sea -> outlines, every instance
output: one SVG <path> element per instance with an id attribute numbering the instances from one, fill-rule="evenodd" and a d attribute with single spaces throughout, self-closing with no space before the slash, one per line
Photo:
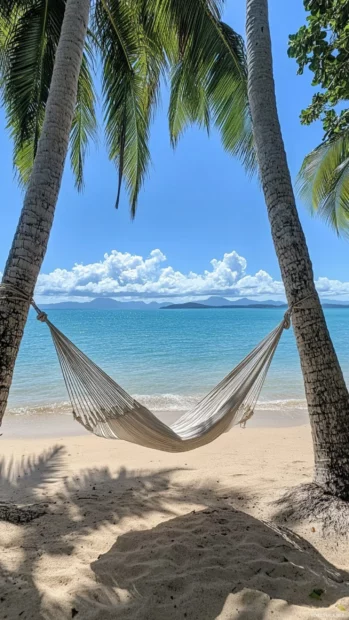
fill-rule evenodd
<path id="1" fill-rule="evenodd" d="M 49 319 L 87 355 L 125 389 L 154 412 L 184 412 L 191 407 L 217 383 L 269 332 L 282 320 L 283 310 L 278 308 L 266 309 L 235 308 L 231 309 L 169 310 L 146 311 L 138 310 L 49 310 Z M 31 311 L 28 320 L 16 365 L 7 411 L 10 416 L 27 416 L 45 414 L 69 414 L 71 410 L 53 343 L 47 326 L 37 321 L 35 313 Z M 294 335 L 292 329 L 284 332 L 271 366 L 256 410 L 276 411 L 280 415 L 287 416 L 306 409 L 301 371 Z M 349 308 L 325 310 L 328 325 L 346 380 L 349 385 Z"/>

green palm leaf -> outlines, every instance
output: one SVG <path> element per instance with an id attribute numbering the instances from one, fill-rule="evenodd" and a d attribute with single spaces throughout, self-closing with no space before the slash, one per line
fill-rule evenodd
<path id="1" fill-rule="evenodd" d="M 241 159 L 248 170 L 255 171 L 256 165 L 253 144 L 252 127 L 249 114 L 247 90 L 247 75 L 244 43 L 241 37 L 227 25 L 220 20 L 222 3 L 204 0 L 189 3 L 185 0 L 149 0 L 154 5 L 154 12 L 168 33 L 174 30 L 176 34 L 176 45 L 166 49 L 173 67 L 171 83 L 171 96 L 169 114 L 170 131 L 172 143 L 176 144 L 179 137 L 189 123 L 195 122 L 209 129 L 211 122 L 215 124 L 221 133 L 223 144 L 227 150 Z"/>
<path id="2" fill-rule="evenodd" d="M 7 113 L 8 123 L 14 143 L 14 162 L 21 184 L 26 184 L 30 176 L 42 127 L 55 56 L 65 9 L 65 0 L 12 0 L 12 13 L 7 8 L 7 13 L 0 11 L 0 66 L 3 78 L 3 96 Z M 77 102 L 71 133 L 71 163 L 78 189 L 83 187 L 83 167 L 88 141 L 95 137 L 96 124 L 95 113 L 95 97 L 91 69 L 93 62 L 92 46 L 88 42 L 86 48 L 79 78 Z"/>
<path id="3" fill-rule="evenodd" d="M 34 159 L 41 130 L 54 62 L 56 48 L 59 38 L 64 12 L 65 4 L 64 0 L 33 0 L 29 2 L 16 2 L 15 22 L 7 42 L 7 59 L 4 78 L 4 91 L 3 95 L 6 107 L 8 124 L 14 141 L 14 160 L 19 172 L 20 179 L 25 182 L 30 174 L 31 164 Z"/>
<path id="4" fill-rule="evenodd" d="M 189 45 L 186 45 L 186 49 L 181 51 L 180 59 L 176 64 L 172 71 L 171 80 L 171 90 L 169 110 L 169 124 L 171 141 L 173 146 L 177 145 L 178 140 L 188 125 L 192 123 L 196 123 L 204 127 L 209 131 L 211 114 L 207 90 L 207 75 L 200 78 L 197 73 L 197 79 L 193 79 L 193 75 L 191 69 L 189 55 L 190 54 Z"/>
<path id="5" fill-rule="evenodd" d="M 87 45 L 82 61 L 78 84 L 77 101 L 73 119 L 70 140 L 70 156 L 71 166 L 76 180 L 76 184 L 78 191 L 82 189 L 84 185 L 84 179 L 83 174 L 85 158 L 89 142 L 96 139 L 96 130 L 97 124 L 95 112 L 95 105 L 96 99 L 93 82 L 94 64 L 94 60 L 91 46 Z"/>
<path id="6" fill-rule="evenodd" d="M 171 140 L 174 145 L 187 125 L 196 122 L 208 129 L 212 120 L 221 131 L 224 145 L 228 150 L 241 158 L 249 169 L 254 169 L 255 164 L 251 126 L 248 111 L 244 46 L 241 38 L 231 29 L 219 21 L 221 4 L 212 0 L 201 0 L 195 3 L 184 0 L 131 0 L 127 3 L 122 3 L 117 0 L 98 0 L 93 28 L 100 45 L 103 64 L 103 88 L 107 141 L 111 159 L 115 161 L 119 172 L 117 200 L 119 204 L 121 183 L 125 179 L 131 201 L 131 214 L 135 214 L 138 194 L 146 173 L 150 158 L 148 146 L 150 121 L 157 103 L 160 78 L 170 65 L 171 92 L 169 114 Z"/>
<path id="7" fill-rule="evenodd" d="M 159 100 L 161 78 L 169 76 L 171 87 L 169 118 L 171 142 L 175 145 L 188 124 L 197 123 L 207 129 L 214 123 L 221 133 L 225 148 L 242 159 L 247 169 L 254 169 L 255 164 L 252 134 L 247 102 L 245 53 L 242 39 L 229 27 L 221 21 L 222 2 L 215 0 L 95 0 L 92 11 L 91 28 L 79 78 L 77 102 L 71 133 L 70 158 L 78 189 L 83 187 L 83 167 L 89 141 L 95 138 L 96 128 L 92 49 L 97 51 L 102 70 L 102 88 L 106 138 L 109 156 L 118 169 L 116 207 L 119 203 L 123 180 L 129 193 L 132 217 L 136 211 L 138 196 L 150 162 L 149 143 L 150 125 Z M 7 0 L 0 0 L 0 70 L 3 76 L 2 87 L 9 125 L 15 143 L 14 161 L 22 182 L 28 182 L 41 130 L 57 44 L 64 14 L 65 0 Z"/>
<path id="8" fill-rule="evenodd" d="M 17 11 L 13 7 L 10 11 L 8 3 L 0 1 L 0 75 L 1 85 L 3 88 L 3 82 L 8 64 L 8 55 L 9 45 L 17 19 Z"/>
<path id="9" fill-rule="evenodd" d="M 336 139 L 325 142 L 319 146 L 304 159 L 297 181 L 297 187 L 301 197 L 312 214 L 317 214 L 330 224 L 338 234 L 349 235 L 349 136 L 340 134 Z"/>
<path id="10" fill-rule="evenodd" d="M 148 146 L 149 128 L 153 109 L 156 105 L 161 69 L 164 62 L 164 56 L 149 40 L 142 22 L 142 3 L 137 0 L 122 2 L 115 0 L 99 0 L 96 5 L 93 26 L 100 46 L 103 68 L 103 93 L 107 144 L 110 158 L 116 163 L 119 173 L 116 207 L 119 203 L 122 180 L 125 179 L 130 199 L 132 217 L 135 215 L 139 190 L 144 179 L 150 158 Z"/>
<path id="11" fill-rule="evenodd" d="M 249 109 L 247 89 L 247 69 L 244 43 L 241 37 L 226 24 L 222 23 L 216 25 L 221 30 L 220 45 L 210 69 L 208 89 L 210 103 L 215 124 L 221 133 L 223 144 L 226 150 L 239 158 L 248 172 L 252 174 L 256 171 L 257 167 L 251 119 Z"/>

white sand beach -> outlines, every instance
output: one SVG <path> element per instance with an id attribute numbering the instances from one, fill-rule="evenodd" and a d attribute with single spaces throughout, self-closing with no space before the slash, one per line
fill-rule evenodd
<path id="1" fill-rule="evenodd" d="M 275 502 L 289 487 L 312 480 L 312 456 L 309 426 L 235 429 L 208 446 L 186 454 L 166 454 L 120 442 L 104 440 L 88 435 L 64 435 L 44 417 L 40 426 L 48 431 L 35 436 L 18 423 L 11 436 L 11 422 L 5 420 L 1 464 L 1 495 L 3 499 L 23 505 L 36 504 L 42 515 L 26 523 L 0 522 L 1 551 L 0 614 L 1 619 L 31 619 L 136 620 L 214 620 L 301 620 L 349 618 L 349 544 L 344 538 L 323 537 L 319 523 L 296 524 L 285 522 Z"/>

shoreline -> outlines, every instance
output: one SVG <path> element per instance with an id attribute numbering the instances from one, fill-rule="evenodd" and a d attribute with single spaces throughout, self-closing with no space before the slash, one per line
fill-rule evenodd
<path id="1" fill-rule="evenodd" d="M 0 439 L 12 438 L 39 437 L 67 437 L 84 436 L 90 434 L 77 422 L 73 418 L 72 414 L 67 412 L 59 413 L 45 412 L 44 408 L 40 414 L 21 414 L 17 415 L 5 414 L 2 426 L 0 430 L 1 435 Z M 269 409 L 257 410 L 254 415 L 248 422 L 248 428 L 283 428 L 303 426 L 309 424 L 309 420 L 307 410 L 303 409 L 291 409 L 288 411 L 267 410 Z M 154 411 L 155 415 L 162 421 L 168 425 L 175 423 L 185 412 L 180 410 L 168 410 L 164 411 Z"/>

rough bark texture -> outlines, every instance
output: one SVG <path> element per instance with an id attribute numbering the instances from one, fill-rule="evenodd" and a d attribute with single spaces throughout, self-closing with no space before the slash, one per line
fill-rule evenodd
<path id="1" fill-rule="evenodd" d="M 29 185 L 25 196 L 23 208 L 3 276 L 3 282 L 14 286 L 31 298 L 45 254 L 52 225 L 61 182 L 68 145 L 77 92 L 77 87 L 87 27 L 90 4 L 90 0 L 67 0 L 62 30 L 57 52 L 43 128 Z M 29 308 L 29 302 L 22 301 L 9 292 L 2 290 L 0 297 L 0 424 L 4 414 L 15 363 Z"/>
<path id="2" fill-rule="evenodd" d="M 301 362 L 312 431 L 315 459 L 315 481 L 336 496 L 349 499 L 349 395 L 327 327 L 314 283 L 313 272 L 304 234 L 298 216 L 277 111 L 273 76 L 271 46 L 268 18 L 268 0 L 247 0 L 247 43 L 249 84 L 248 91 L 259 167 L 273 238 L 289 305 L 311 296 L 308 300 L 294 308 L 292 319 Z"/>
<path id="3" fill-rule="evenodd" d="M 285 523 L 295 525 L 306 521 L 317 522 L 316 529 L 321 529 L 324 536 L 334 534 L 347 538 L 348 534 L 349 510 L 349 502 L 335 496 L 329 493 L 324 493 L 323 488 L 315 483 L 296 486 L 292 488 L 273 503 L 276 510 L 273 516 L 273 520 L 280 524 Z"/>

